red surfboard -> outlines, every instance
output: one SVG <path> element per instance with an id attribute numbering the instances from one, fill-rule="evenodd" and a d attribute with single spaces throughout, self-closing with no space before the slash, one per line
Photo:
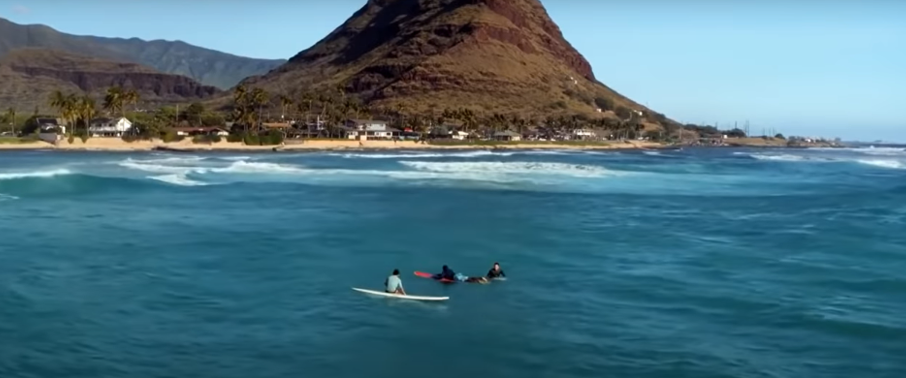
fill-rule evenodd
<path id="1" fill-rule="evenodd" d="M 447 283 L 453 283 L 457 282 L 455 280 L 445 279 L 438 279 L 434 277 L 434 274 L 425 272 L 415 271 L 414 274 L 419 277 L 431 279 L 433 279 L 440 282 Z"/>

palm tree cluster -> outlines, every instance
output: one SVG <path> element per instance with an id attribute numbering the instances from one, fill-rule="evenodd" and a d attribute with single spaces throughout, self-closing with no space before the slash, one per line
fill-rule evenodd
<path id="1" fill-rule="evenodd" d="M 60 91 L 56 91 L 51 94 L 49 101 L 51 106 L 56 109 L 60 117 L 67 126 L 67 135 L 72 136 L 77 124 L 82 124 L 84 132 L 83 136 L 87 137 L 91 121 L 98 113 L 97 106 L 95 100 L 88 95 L 78 96 L 72 93 L 65 94 Z"/>
<path id="2" fill-rule="evenodd" d="M 120 87 L 112 87 L 107 90 L 104 100 L 103 108 L 112 114 L 117 114 L 125 118 L 125 107 L 129 105 L 133 105 L 137 103 L 140 97 L 136 91 L 131 89 L 127 90 Z"/>
<path id="3" fill-rule="evenodd" d="M 250 129 L 254 129 L 260 131 L 262 112 L 262 108 L 268 105 L 269 99 L 269 94 L 264 90 L 260 88 L 254 88 L 250 90 L 244 85 L 239 85 L 234 89 L 233 96 L 233 120 L 244 128 L 244 133 L 248 134 Z"/>

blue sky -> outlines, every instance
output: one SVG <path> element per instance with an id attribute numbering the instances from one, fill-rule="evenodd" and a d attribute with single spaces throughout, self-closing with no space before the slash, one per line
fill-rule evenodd
<path id="1" fill-rule="evenodd" d="M 555 22 L 559 24 L 567 39 L 590 61 L 599 80 L 629 97 L 682 122 L 720 124 L 721 128 L 748 120 L 753 131 L 770 128 L 789 134 L 906 141 L 906 15 L 906 1 L 886 0 L 771 0 L 751 1 L 729 0 L 637 0 L 633 1 L 583 0 L 542 0 Z M 150 39 L 182 40 L 193 44 L 240 55 L 263 58 L 287 58 L 317 42 L 366 2 L 361 0 L 299 1 L 277 0 L 242 1 L 236 0 L 138 0 L 120 1 L 104 0 L 52 1 L 0 0 L 0 16 L 21 23 L 43 23 L 67 33 Z"/>

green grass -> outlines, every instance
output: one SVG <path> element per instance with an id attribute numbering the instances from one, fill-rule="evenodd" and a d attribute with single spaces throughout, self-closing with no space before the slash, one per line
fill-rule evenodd
<path id="1" fill-rule="evenodd" d="M 38 139 L 31 137 L 19 138 L 21 137 L 0 137 L 0 144 L 25 144 L 32 143 L 38 141 Z"/>

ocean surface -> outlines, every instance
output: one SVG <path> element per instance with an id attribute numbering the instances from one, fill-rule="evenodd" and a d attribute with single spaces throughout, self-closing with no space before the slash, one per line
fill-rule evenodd
<path id="1" fill-rule="evenodd" d="M 739 377 L 906 378 L 906 151 L 896 148 L 835 150 L 688 149 L 681 151 L 454 151 L 265 153 L 102 153 L 38 151 L 0 152 L 0 378 L 89 378 L 484 377 Z M 483 275 L 497 260 L 509 278 L 504 283 L 444 285 L 412 275 L 413 270 L 436 272 L 445 264 L 467 275 Z M 351 287 L 381 289 L 384 279 L 397 267 L 410 294 L 451 296 L 441 304 L 379 298 L 352 291 Z"/>

